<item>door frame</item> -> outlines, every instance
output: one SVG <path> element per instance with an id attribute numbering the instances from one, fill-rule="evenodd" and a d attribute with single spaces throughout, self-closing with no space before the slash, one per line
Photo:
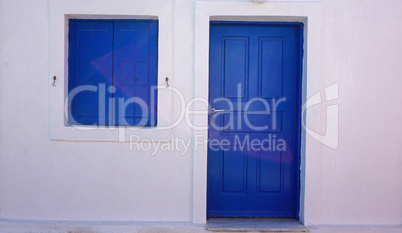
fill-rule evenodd
<path id="1" fill-rule="evenodd" d="M 295 208 L 295 219 L 299 221 L 300 201 L 300 187 L 301 179 L 300 181 L 301 172 L 300 168 L 301 166 L 301 145 L 302 123 L 301 119 L 302 109 L 302 92 L 303 74 L 304 42 L 304 22 L 288 22 L 260 21 L 217 21 L 211 20 L 209 24 L 209 30 L 212 24 L 235 25 L 273 25 L 271 26 L 280 25 L 287 25 L 298 26 L 298 38 L 297 38 L 299 45 L 298 57 L 299 61 L 297 71 L 298 69 L 298 79 L 297 77 L 298 92 L 297 105 L 299 109 L 297 111 L 298 114 L 297 119 L 297 140 L 296 149 L 297 153 L 296 158 L 297 159 L 295 168 L 296 177 L 294 187 L 295 185 L 295 194 L 294 198 Z M 208 211 L 208 184 L 206 191 L 207 192 L 206 211 Z M 208 93 L 209 95 L 209 85 L 208 87 Z M 208 74 L 208 81 L 210 78 Z M 208 102 L 210 101 L 208 96 Z M 208 151 L 207 156 L 208 158 Z M 208 165 L 207 170 L 208 172 Z"/>
<path id="2" fill-rule="evenodd" d="M 306 103 L 306 96 L 311 96 L 318 91 L 324 89 L 325 85 L 321 77 L 323 26 L 322 20 L 323 16 L 323 5 L 321 1 L 311 1 L 303 3 L 303 8 L 298 1 L 278 1 L 259 4 L 251 2 L 226 2 L 195 1 L 195 32 L 194 43 L 195 47 L 194 74 L 195 79 L 194 88 L 194 96 L 204 99 L 208 99 L 209 75 L 209 29 L 210 21 L 281 22 L 298 22 L 304 24 L 303 39 L 302 82 L 300 86 L 301 90 L 301 103 Z M 321 190 L 320 179 L 322 171 L 319 166 L 321 147 L 319 143 L 310 137 L 306 137 L 305 127 L 301 128 L 299 154 L 300 162 L 300 172 L 299 189 L 300 193 L 299 206 L 299 220 L 306 225 L 315 223 L 319 221 L 320 209 L 319 203 Z M 202 128 L 193 130 L 194 140 L 192 161 L 193 165 L 192 190 L 192 213 L 190 217 L 194 223 L 206 223 L 207 191 L 207 148 L 202 149 L 199 142 L 208 138 L 208 130 Z M 315 114 L 303 113 L 302 119 L 304 125 L 308 121 L 308 126 L 318 130 L 325 131 L 325 127 L 320 123 L 322 117 L 316 111 Z M 208 126 L 208 115 L 194 117 L 193 124 L 199 126 Z M 208 111 L 208 106 L 201 104 L 193 106 L 195 111 Z M 321 108 L 320 113 L 325 111 Z M 308 179 L 308 186 L 305 185 Z M 305 158 L 308 153 L 308 159 Z"/>

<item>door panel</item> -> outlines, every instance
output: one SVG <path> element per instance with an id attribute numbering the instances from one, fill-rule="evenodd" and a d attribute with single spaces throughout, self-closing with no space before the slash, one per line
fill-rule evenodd
<path id="1" fill-rule="evenodd" d="M 244 37 L 235 37 L 233 38 L 223 38 L 223 65 L 222 69 L 223 77 L 223 96 L 230 99 L 233 98 L 238 98 L 238 96 L 241 98 L 245 98 L 246 94 L 247 94 L 246 85 L 248 77 L 247 74 L 247 70 L 248 66 L 247 62 L 248 50 L 248 38 Z M 237 84 L 241 84 L 240 94 L 241 95 L 237 95 L 238 90 L 237 89 Z M 232 67 L 237 67 L 236 69 L 232 69 Z"/>
<path id="2" fill-rule="evenodd" d="M 252 24 L 217 22 L 212 22 L 210 30 L 209 102 L 212 108 L 221 111 L 209 114 L 208 189 L 208 217 L 296 217 L 298 192 L 297 187 L 298 177 L 299 103 L 300 56 L 301 24 Z"/>

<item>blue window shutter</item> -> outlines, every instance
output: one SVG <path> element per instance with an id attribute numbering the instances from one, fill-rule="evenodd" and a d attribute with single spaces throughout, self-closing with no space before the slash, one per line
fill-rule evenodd
<path id="1" fill-rule="evenodd" d="M 151 92 L 150 96 L 151 96 L 150 102 L 153 107 L 151 108 L 150 106 L 149 120 L 150 118 L 149 125 L 153 126 L 157 125 L 157 104 L 158 96 L 157 92 L 158 88 L 157 89 L 158 81 L 158 23 L 156 22 L 152 22 L 154 23 L 150 23 L 150 54 L 151 56 L 149 60 L 149 83 L 151 87 Z"/>
<path id="2" fill-rule="evenodd" d="M 111 121 L 111 115 L 108 110 L 109 109 L 108 100 L 112 97 L 107 88 L 112 85 L 113 69 L 113 22 L 104 22 L 76 21 L 70 20 L 69 25 L 69 69 L 68 90 L 70 94 L 78 88 L 84 88 L 84 90 L 75 95 L 72 99 L 71 108 L 71 114 L 68 119 L 71 124 L 94 125 L 108 125 Z"/>
<path id="3" fill-rule="evenodd" d="M 152 126 L 157 124 L 157 83 L 158 41 L 158 26 L 157 22 L 137 20 L 131 21 L 116 21 L 114 24 L 114 70 L 113 83 L 117 89 L 113 96 L 117 99 L 117 104 L 115 112 L 117 116 L 115 120 L 117 125 L 135 125 Z"/>

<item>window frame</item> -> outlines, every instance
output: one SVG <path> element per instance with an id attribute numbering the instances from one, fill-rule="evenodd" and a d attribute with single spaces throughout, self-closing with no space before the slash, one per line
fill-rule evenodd
<path id="1" fill-rule="evenodd" d="M 172 40 L 172 2 L 161 0 L 145 1 L 140 4 L 133 2 L 123 2 L 117 6 L 113 0 L 107 0 L 100 2 L 95 2 L 88 4 L 70 4 L 60 0 L 49 1 L 48 28 L 48 136 L 50 140 L 65 141 L 90 141 L 129 142 L 132 136 L 139 137 L 139 141 L 160 140 L 164 140 L 171 141 L 171 135 L 174 131 L 174 127 L 179 124 L 172 111 L 173 100 L 172 96 L 176 95 L 174 87 Z M 158 20 L 158 111 L 158 115 L 163 117 L 159 117 L 157 126 L 144 127 L 138 126 L 73 126 L 67 124 L 66 111 L 66 99 L 68 91 L 68 31 L 69 19 L 145 19 Z M 169 77 L 169 87 L 166 86 L 166 77 Z M 56 76 L 55 86 L 52 85 L 54 76 Z M 179 98 L 182 103 L 185 98 Z"/>

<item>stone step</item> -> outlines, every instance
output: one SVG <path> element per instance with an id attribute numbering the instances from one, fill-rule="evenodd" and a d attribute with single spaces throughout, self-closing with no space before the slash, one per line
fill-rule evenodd
<path id="1" fill-rule="evenodd" d="M 308 232 L 308 230 L 300 221 L 293 219 L 276 219 L 254 218 L 210 218 L 207 223 L 206 229 L 211 232 Z"/>

